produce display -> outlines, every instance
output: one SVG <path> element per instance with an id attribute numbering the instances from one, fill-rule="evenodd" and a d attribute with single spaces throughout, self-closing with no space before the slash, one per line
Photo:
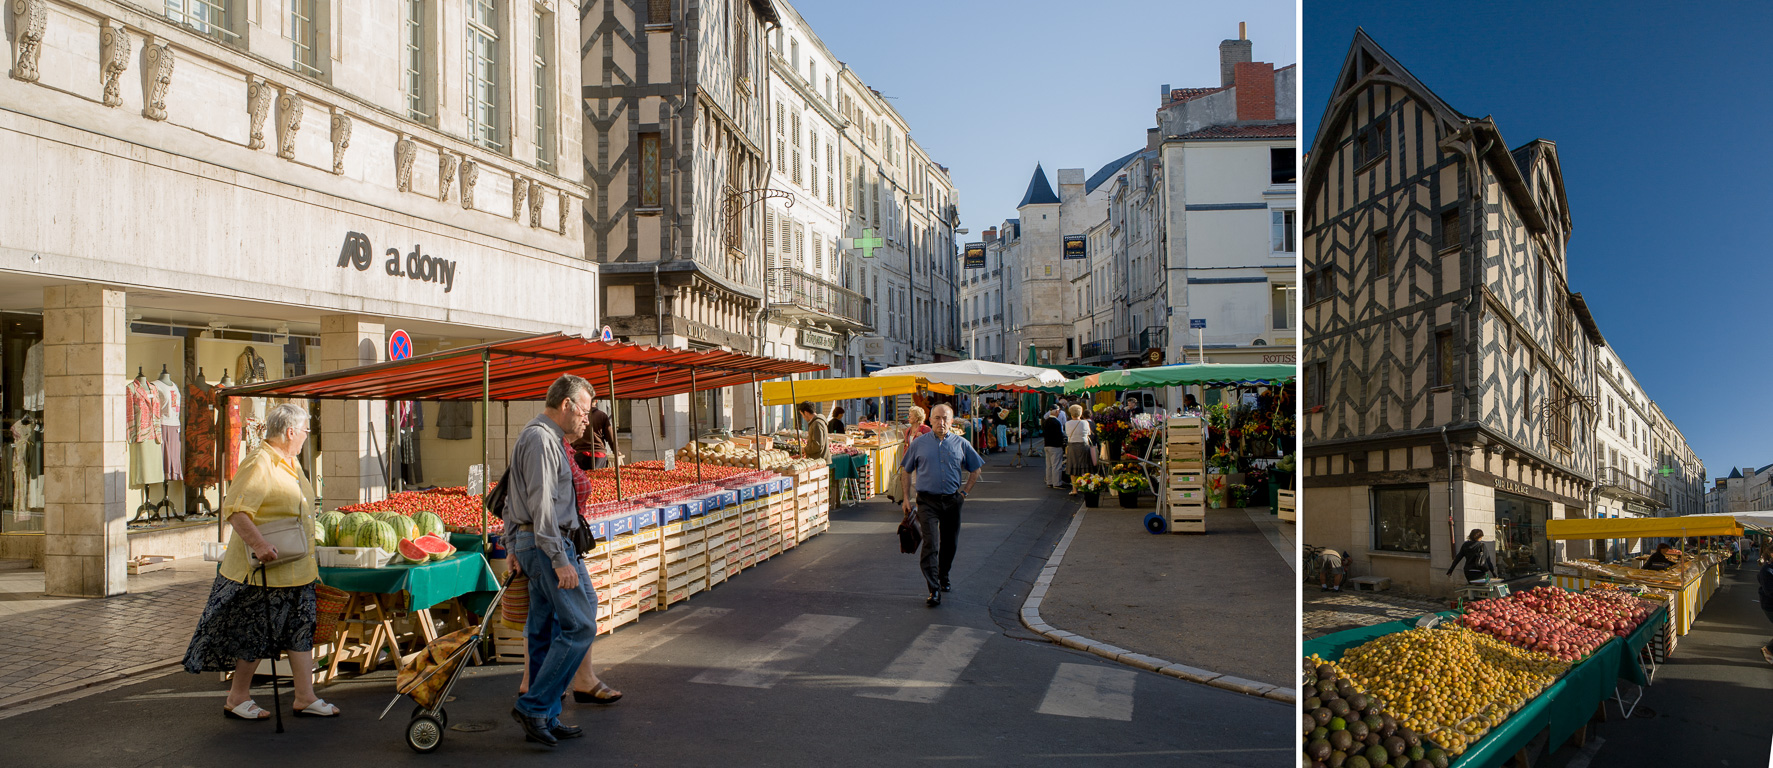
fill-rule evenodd
<path id="1" fill-rule="evenodd" d="M 1460 755 L 1552 683 L 1571 667 L 1569 661 L 1509 645 L 1487 634 L 1445 625 L 1435 628 L 1413 629 L 1382 636 L 1348 651 L 1337 664 L 1339 672 L 1363 692 L 1378 697 L 1402 725 L 1427 738 L 1453 756 Z"/>
<path id="2" fill-rule="evenodd" d="M 430 535 L 425 535 L 414 538 L 401 540 L 397 545 L 397 554 L 407 563 L 416 564 L 441 560 L 454 554 L 456 550 L 446 539 Z"/>
<path id="3" fill-rule="evenodd" d="M 1399 768 L 1446 768 L 1450 758 L 1445 751 L 1426 742 L 1415 732 L 1387 713 L 1381 699 L 1366 693 L 1332 663 L 1313 655 L 1305 661 L 1303 693 L 1306 697 L 1301 722 L 1304 756 L 1301 764 L 1314 768 L 1379 768 L 1384 765 Z"/>
<path id="4" fill-rule="evenodd" d="M 706 465 L 746 468 L 755 468 L 758 464 L 758 452 L 723 442 L 716 445 L 703 444 L 701 451 L 701 461 Z M 787 452 L 773 449 L 763 451 L 763 465 L 770 466 L 791 460 Z M 696 461 L 696 446 L 692 444 L 678 450 L 675 455 L 676 461 L 680 463 L 692 463 Z"/>
<path id="5" fill-rule="evenodd" d="M 1588 627 L 1547 612 L 1548 603 L 1513 596 L 1475 601 L 1467 604 L 1465 614 L 1457 619 L 1457 623 L 1469 629 L 1487 634 L 1522 649 L 1546 653 L 1566 661 L 1575 661 L 1586 657 L 1612 637 L 1612 632 Z"/>
<path id="6" fill-rule="evenodd" d="M 1698 577 L 1707 565 L 1691 560 L 1681 563 L 1667 570 L 1657 571 L 1642 569 L 1619 564 L 1608 564 L 1588 559 L 1579 559 L 1560 563 L 1562 567 L 1570 569 L 1584 576 L 1645 584 L 1672 590 L 1679 590 Z"/>

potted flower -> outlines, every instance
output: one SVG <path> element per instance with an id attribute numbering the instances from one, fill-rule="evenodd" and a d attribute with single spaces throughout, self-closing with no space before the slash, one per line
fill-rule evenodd
<path id="1" fill-rule="evenodd" d="M 1249 505 L 1250 497 L 1250 487 L 1243 484 L 1232 484 L 1228 486 L 1229 506 L 1232 508 L 1242 508 Z"/>
<path id="2" fill-rule="evenodd" d="M 1083 498 L 1087 508 L 1094 508 L 1098 506 L 1101 491 L 1109 485 L 1108 479 L 1102 476 L 1094 474 L 1085 474 L 1072 479 L 1073 486 Z"/>
<path id="3" fill-rule="evenodd" d="M 1114 475 L 1111 479 L 1110 483 L 1118 495 L 1121 507 L 1132 508 L 1137 507 L 1140 495 L 1149 487 L 1149 482 L 1142 472 L 1132 471 Z"/>

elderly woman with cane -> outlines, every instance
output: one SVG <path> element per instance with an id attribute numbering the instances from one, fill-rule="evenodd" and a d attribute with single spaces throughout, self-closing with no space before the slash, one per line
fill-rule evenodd
<path id="1" fill-rule="evenodd" d="M 316 588 L 318 569 L 314 554 L 313 490 L 297 459 L 309 433 L 309 415 L 302 407 L 287 403 L 271 409 L 266 420 L 266 436 L 260 447 L 242 459 L 220 511 L 234 530 L 183 663 L 188 672 L 229 671 L 234 673 L 223 713 L 232 719 L 263 720 L 272 717 L 250 698 L 250 686 L 260 659 L 287 652 L 294 681 L 294 715 L 333 718 L 341 710 L 317 697 L 313 687 L 312 641 L 317 615 Z"/>

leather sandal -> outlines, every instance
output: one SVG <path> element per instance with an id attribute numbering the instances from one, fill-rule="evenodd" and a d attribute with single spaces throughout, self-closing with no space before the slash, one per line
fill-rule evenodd
<path id="1" fill-rule="evenodd" d="M 335 717 L 339 715 L 340 709 L 322 699 L 317 699 L 305 708 L 293 711 L 296 717 Z"/>
<path id="2" fill-rule="evenodd" d="M 271 718 L 271 713 L 261 708 L 253 701 L 249 699 L 232 708 L 224 706 L 224 715 L 230 719 L 253 720 L 263 720 Z"/>
<path id="3" fill-rule="evenodd" d="M 576 703 L 587 703 L 612 704 L 624 697 L 621 692 L 611 688 L 601 681 L 596 686 L 591 692 L 584 692 L 576 690 L 571 692 Z"/>

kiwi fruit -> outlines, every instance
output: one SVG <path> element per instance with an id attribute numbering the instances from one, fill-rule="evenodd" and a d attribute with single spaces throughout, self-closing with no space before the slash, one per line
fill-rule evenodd
<path id="1" fill-rule="evenodd" d="M 1322 761 L 1327 759 L 1332 751 L 1332 745 L 1328 740 L 1322 739 L 1318 739 L 1313 741 L 1306 745 L 1305 751 L 1308 756 L 1317 761 Z"/>
<path id="2" fill-rule="evenodd" d="M 1313 710 L 1323 705 L 1322 699 L 1316 696 L 1312 696 L 1306 699 L 1304 710 L 1307 712 Z"/>
<path id="3" fill-rule="evenodd" d="M 1333 751 L 1329 759 L 1323 762 L 1327 768 L 1343 768 L 1347 758 L 1347 754 L 1342 751 Z"/>
<path id="4" fill-rule="evenodd" d="M 1328 663 L 1317 666 L 1316 671 L 1318 679 L 1332 679 L 1336 677 L 1336 670 L 1334 666 Z"/>
<path id="5" fill-rule="evenodd" d="M 1367 746 L 1372 747 L 1376 747 L 1381 744 L 1383 738 L 1380 733 L 1370 732 L 1364 741 Z"/>
<path id="6" fill-rule="evenodd" d="M 1341 699 L 1334 699 L 1326 704 L 1333 714 L 1339 717 L 1344 717 L 1348 715 L 1350 711 L 1350 705 L 1348 701 Z"/>
<path id="7" fill-rule="evenodd" d="M 1319 707 L 1311 712 L 1312 717 L 1316 720 L 1319 725 L 1326 725 L 1334 715 L 1330 709 L 1323 707 Z"/>
<path id="8" fill-rule="evenodd" d="M 1346 731 L 1354 741 L 1364 742 L 1365 739 L 1370 732 L 1368 724 L 1360 720 L 1353 720 L 1348 722 Z"/>
<path id="9" fill-rule="evenodd" d="M 1426 758 L 1435 768 L 1448 768 L 1450 760 L 1445 751 L 1439 748 L 1435 748 L 1427 751 Z"/>
<path id="10" fill-rule="evenodd" d="M 1323 726 L 1317 726 L 1309 735 L 1311 739 L 1322 739 L 1327 738 L 1329 732 L 1327 728 Z"/>
<path id="11" fill-rule="evenodd" d="M 1410 760 L 1415 761 L 1424 759 L 1425 755 L 1425 751 L 1419 746 L 1410 746 L 1406 749 L 1405 754 Z"/>
<path id="12" fill-rule="evenodd" d="M 1364 754 L 1367 758 L 1369 762 L 1376 766 L 1385 766 L 1390 764 L 1390 753 L 1382 746 L 1375 745 L 1369 747 Z"/>
<path id="13" fill-rule="evenodd" d="M 1397 735 L 1404 739 L 1407 746 L 1419 751 L 1422 749 L 1420 736 L 1414 732 L 1406 728 L 1400 728 Z M 1423 755 L 1419 754 L 1414 754 L 1411 759 L 1422 759 Z"/>
<path id="14" fill-rule="evenodd" d="M 1378 714 L 1368 714 L 1363 720 L 1369 731 L 1376 732 L 1382 728 L 1383 724 L 1383 720 Z"/>
<path id="15" fill-rule="evenodd" d="M 1358 692 L 1346 698 L 1350 707 L 1356 710 L 1366 710 L 1370 704 L 1366 695 Z"/>
<path id="16" fill-rule="evenodd" d="M 1314 718 L 1309 713 L 1301 713 L 1301 719 L 1302 727 L 1301 734 L 1308 734 L 1318 726 Z"/>
<path id="17" fill-rule="evenodd" d="M 1320 680 L 1316 687 L 1321 697 L 1326 698 L 1332 698 L 1339 697 L 1337 689 L 1334 681 L 1326 680 Z"/>
<path id="18" fill-rule="evenodd" d="M 1384 740 L 1383 744 L 1390 756 L 1394 757 L 1402 755 L 1407 747 L 1403 739 L 1396 736 L 1390 736 Z"/>
<path id="19" fill-rule="evenodd" d="M 1351 734 L 1345 730 L 1337 731 L 1333 729 L 1328 740 L 1333 750 L 1338 751 L 1345 752 L 1351 748 L 1354 741 Z"/>

